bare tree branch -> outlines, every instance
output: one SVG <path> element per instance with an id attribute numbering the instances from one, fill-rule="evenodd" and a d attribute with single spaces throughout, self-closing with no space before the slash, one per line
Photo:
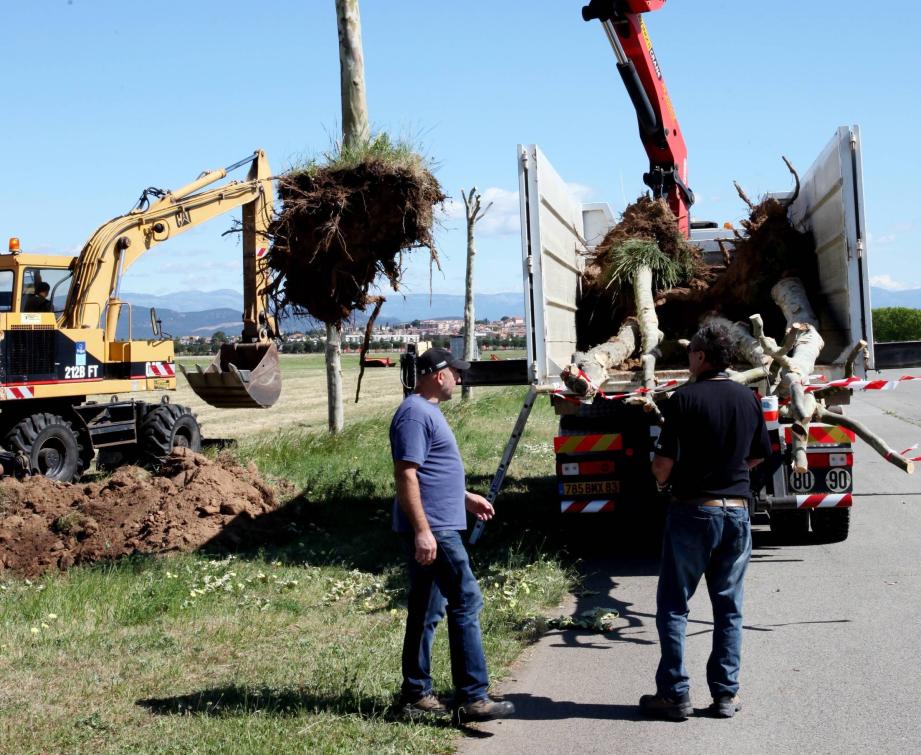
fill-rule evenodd
<path id="1" fill-rule="evenodd" d="M 733 180 L 733 184 L 735 187 L 739 196 L 746 204 L 750 209 L 754 209 L 755 205 L 749 198 L 745 192 L 737 182 Z"/>

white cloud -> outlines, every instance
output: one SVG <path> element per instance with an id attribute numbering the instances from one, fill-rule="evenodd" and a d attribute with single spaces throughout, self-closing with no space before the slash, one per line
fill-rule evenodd
<path id="1" fill-rule="evenodd" d="M 481 207 L 485 208 L 491 205 L 476 226 L 477 236 L 519 235 L 520 231 L 520 208 L 518 192 L 496 187 L 489 187 L 481 192 Z M 462 198 L 452 198 L 445 202 L 441 220 L 449 230 L 456 230 L 465 228 L 465 208 Z M 595 192 L 592 187 L 577 183 L 568 183 L 567 186 L 576 200 L 583 203 L 591 201 Z"/>
<path id="2" fill-rule="evenodd" d="M 892 291 L 907 290 L 918 287 L 914 284 L 907 284 L 892 278 L 889 274 L 870 276 L 870 282 L 872 286 Z"/>

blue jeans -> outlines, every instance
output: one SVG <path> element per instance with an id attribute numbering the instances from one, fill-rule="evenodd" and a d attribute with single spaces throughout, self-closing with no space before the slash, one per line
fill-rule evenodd
<path id="1" fill-rule="evenodd" d="M 661 647 L 661 658 L 656 674 L 657 693 L 670 697 L 685 695 L 689 689 L 689 680 L 684 663 L 684 652 L 689 600 L 693 595 L 701 577 L 705 575 L 713 612 L 713 646 L 707 665 L 707 681 L 712 696 L 734 695 L 738 690 L 741 647 L 743 583 L 752 548 L 748 508 L 728 508 L 703 506 L 677 502 L 671 505 L 667 516 L 658 586 L 656 623 Z"/>
<path id="2" fill-rule="evenodd" d="M 447 613 L 452 678 L 455 688 L 455 704 L 459 705 L 485 698 L 489 682 L 485 656 L 482 646 L 479 616 L 483 606 L 483 599 L 477 582 L 471 570 L 467 552 L 459 531 L 441 531 L 432 533 L 438 543 L 435 561 L 427 566 L 421 566 L 415 559 L 414 535 L 403 534 L 409 575 L 408 615 L 402 655 L 402 697 L 410 701 L 432 693 L 431 662 L 435 628 Z"/>

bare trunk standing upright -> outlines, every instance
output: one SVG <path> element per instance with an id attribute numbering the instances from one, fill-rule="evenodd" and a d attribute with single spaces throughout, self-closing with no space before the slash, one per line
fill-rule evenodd
<path id="1" fill-rule="evenodd" d="M 336 0 L 336 4 L 340 60 L 343 143 L 346 147 L 367 141 L 370 135 L 365 88 L 363 55 L 360 14 L 358 0 Z"/>
<path id="2" fill-rule="evenodd" d="M 358 0 L 336 0 L 336 8 L 339 43 L 343 137 L 343 148 L 354 146 L 368 140 L 370 134 L 365 89 L 360 17 Z M 341 358 L 341 331 L 339 326 L 327 324 L 326 362 L 328 397 L 328 425 L 331 433 L 338 433 L 343 429 L 344 421 Z"/>
<path id="3" fill-rule="evenodd" d="M 465 205 L 465 209 L 467 233 L 467 261 L 465 291 L 464 329 L 464 350 L 463 359 L 469 362 L 474 359 L 475 343 L 475 323 L 473 289 L 473 277 L 475 250 L 474 226 L 485 214 L 491 206 L 491 201 L 486 207 L 481 209 L 481 196 L 474 185 L 467 196 L 462 189 L 462 195 Z M 462 389 L 462 401 L 470 398 L 472 394 L 472 388 L 463 384 Z"/>

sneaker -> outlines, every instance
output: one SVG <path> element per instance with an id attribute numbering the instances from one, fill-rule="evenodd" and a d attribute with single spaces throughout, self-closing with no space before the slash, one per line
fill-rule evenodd
<path id="1" fill-rule="evenodd" d="M 515 708 L 512 702 L 496 700 L 489 697 L 485 697 L 476 701 L 468 702 L 456 708 L 454 712 L 455 719 L 459 723 L 470 721 L 484 721 L 509 717 L 515 713 Z"/>
<path id="2" fill-rule="evenodd" d="M 639 705 L 643 714 L 649 717 L 662 718 L 672 720 L 684 720 L 690 716 L 693 710 L 689 695 L 686 693 L 675 698 L 668 697 L 663 695 L 643 695 L 640 699 Z"/>
<path id="3" fill-rule="evenodd" d="M 731 718 L 743 708 L 740 699 L 738 695 L 724 695 L 715 698 L 709 709 L 710 714 L 716 717 L 723 718 Z"/>
<path id="4" fill-rule="evenodd" d="M 414 719 L 427 716 L 439 717 L 448 715 L 448 709 L 434 694 L 430 693 L 410 702 L 403 702 L 402 709 L 403 714 L 409 718 Z"/>

